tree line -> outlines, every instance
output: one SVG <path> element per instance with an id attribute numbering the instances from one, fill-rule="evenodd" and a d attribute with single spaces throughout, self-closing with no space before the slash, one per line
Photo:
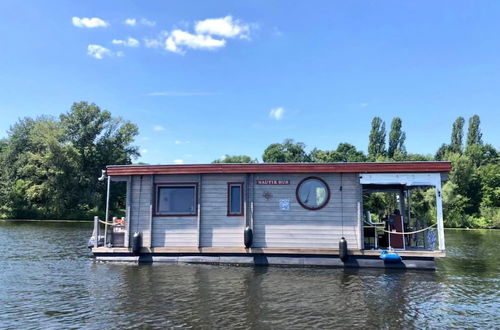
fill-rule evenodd
<path id="1" fill-rule="evenodd" d="M 480 127 L 480 117 L 476 115 L 469 118 L 466 142 L 464 142 L 464 131 L 465 119 L 459 116 L 453 124 L 449 144 L 444 144 L 432 155 L 408 153 L 405 146 L 406 134 L 402 128 L 402 121 L 400 117 L 393 118 L 388 136 L 386 130 L 385 123 L 379 116 L 372 119 L 367 154 L 348 143 L 339 143 L 336 149 L 322 150 L 315 148 L 308 152 L 304 143 L 288 139 L 280 143 L 273 143 L 265 149 L 262 158 L 264 162 L 367 162 L 448 160 L 452 162 L 453 168 L 449 175 L 449 179 L 442 187 L 445 218 L 445 225 L 449 227 L 500 228 L 500 155 L 498 150 L 490 144 L 484 143 Z M 416 191 L 410 196 L 413 209 L 430 222 L 435 211 L 433 191 Z M 375 209 L 390 209 L 396 203 L 392 198 L 381 194 L 373 194 L 365 199 L 365 207 Z M 214 161 L 216 163 L 254 163 L 258 161 L 246 155 L 227 156 L 223 159 Z"/>
<path id="2" fill-rule="evenodd" d="M 108 164 L 131 164 L 133 159 L 139 155 L 138 147 L 132 145 L 134 138 L 138 133 L 138 127 L 134 124 L 119 118 L 112 117 L 111 113 L 87 102 L 80 102 L 72 105 L 71 109 L 57 118 L 44 116 L 36 118 L 22 118 L 9 129 L 7 138 L 0 140 L 0 217 L 7 218 L 56 219 L 91 219 L 93 215 L 103 213 L 105 201 L 106 185 L 97 181 L 102 169 Z M 118 194 L 113 194 L 112 205 L 118 206 Z"/>
<path id="3" fill-rule="evenodd" d="M 87 102 L 73 103 L 69 111 L 57 117 L 22 118 L 12 125 L 6 138 L 0 139 L 0 218 L 71 219 L 91 219 L 93 215 L 104 213 L 106 185 L 96 180 L 107 164 L 131 164 L 139 155 L 138 147 L 133 144 L 138 132 L 138 126 L 124 119 L 111 116 L 110 112 Z M 388 135 L 384 120 L 378 117 L 373 118 L 368 136 L 369 141 L 367 154 L 347 142 L 339 143 L 335 149 L 325 150 L 314 148 L 308 153 L 304 143 L 288 139 L 280 143 L 272 143 L 263 151 L 262 162 L 363 162 L 448 160 L 454 164 L 449 179 L 442 188 L 446 221 L 446 225 L 452 227 L 463 227 L 500 228 L 500 166 L 498 150 L 491 145 L 483 142 L 479 116 L 475 115 L 469 119 L 466 140 L 464 141 L 465 118 L 460 117 L 453 123 L 450 142 L 441 146 L 433 156 L 407 152 L 405 145 L 406 138 L 401 119 L 397 117 L 392 120 Z M 411 194 L 413 208 L 431 215 L 433 197 L 429 192 Z M 244 155 L 226 156 L 222 158 L 213 163 L 258 163 L 257 159 Z M 118 209 L 123 208 L 123 186 L 113 185 L 111 208 Z M 388 208 L 392 202 L 385 197 L 375 196 L 366 201 L 367 207 Z"/>

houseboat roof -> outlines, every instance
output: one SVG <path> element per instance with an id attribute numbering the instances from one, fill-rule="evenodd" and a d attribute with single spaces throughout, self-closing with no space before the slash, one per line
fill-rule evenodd
<path id="1" fill-rule="evenodd" d="M 111 176 L 136 175 L 167 174 L 201 174 L 256 173 L 367 173 L 443 173 L 451 171 L 451 162 L 445 161 L 417 161 L 415 162 L 349 162 L 327 163 L 261 163 L 253 164 L 231 163 L 201 164 L 147 165 L 111 165 L 107 166 L 107 174 Z"/>

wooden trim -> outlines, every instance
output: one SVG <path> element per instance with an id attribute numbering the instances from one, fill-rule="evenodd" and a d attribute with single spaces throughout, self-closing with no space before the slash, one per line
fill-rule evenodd
<path id="1" fill-rule="evenodd" d="M 198 201 L 198 182 L 159 182 L 154 184 L 154 189 L 153 212 L 153 217 L 198 217 L 198 207 L 197 209 Z M 195 186 L 195 213 L 183 214 L 157 214 L 157 204 L 158 190 L 159 186 L 177 186 L 175 185 L 182 186 Z"/>
<path id="2" fill-rule="evenodd" d="M 126 175 L 157 174 L 204 174 L 215 173 L 219 174 L 230 173 L 336 173 L 389 173 L 393 172 L 397 173 L 426 172 L 424 173 L 447 172 L 451 171 L 451 162 L 421 161 L 423 162 L 382 162 L 360 163 L 272 163 L 250 164 L 193 164 L 171 165 L 111 165 L 107 166 L 107 174 L 111 176 Z"/>
<path id="3" fill-rule="evenodd" d="M 227 185 L 227 216 L 243 216 L 245 215 L 244 204 L 244 196 L 245 198 L 244 187 L 245 186 L 244 182 L 228 182 Z M 240 194 L 241 192 L 240 200 L 240 213 L 231 213 L 231 205 L 230 201 L 231 195 L 231 187 L 234 186 L 240 186 Z"/>
<path id="4" fill-rule="evenodd" d="M 130 244 L 130 240 L 131 218 L 131 209 L 132 187 L 132 181 L 133 181 L 131 176 L 130 175 L 127 179 L 126 196 L 126 231 L 124 239 L 124 246 L 129 248 Z"/>
<path id="5" fill-rule="evenodd" d="M 297 186 L 295 192 L 296 198 L 299 204 L 304 208 L 308 210 L 316 211 L 321 209 L 325 207 L 328 203 L 330 199 L 331 195 L 330 189 L 326 181 L 319 177 L 314 176 L 310 176 L 301 180 Z M 306 181 L 312 179 L 313 179 L 321 181 L 325 186 L 327 189 L 327 196 L 326 200 L 320 207 L 314 208 L 308 206 L 302 203 L 302 202 L 299 197 L 299 189 L 302 184 Z"/>
<path id="6" fill-rule="evenodd" d="M 153 174 L 150 176 L 151 180 L 151 194 L 149 204 L 149 228 L 150 234 L 148 246 L 150 247 L 153 246 L 153 207 L 155 195 L 153 189 L 155 189 L 154 182 L 155 175 Z"/>
<path id="7" fill-rule="evenodd" d="M 202 211 L 201 210 L 202 196 L 202 192 L 203 186 L 202 181 L 203 177 L 202 174 L 199 174 L 198 179 L 199 185 L 199 189 L 197 189 L 197 205 L 196 203 L 197 210 L 197 247 L 201 247 L 202 234 L 201 227 L 201 215 Z"/>

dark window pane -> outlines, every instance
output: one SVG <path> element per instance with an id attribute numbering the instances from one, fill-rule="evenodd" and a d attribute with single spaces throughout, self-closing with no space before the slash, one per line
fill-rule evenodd
<path id="1" fill-rule="evenodd" d="M 158 191 L 157 210 L 157 214 L 195 214 L 196 205 L 195 204 L 195 186 L 166 186 L 164 187 L 159 187 Z"/>
<path id="2" fill-rule="evenodd" d="M 241 186 L 239 185 L 231 185 L 230 188 L 230 213 L 233 214 L 238 214 L 242 213 L 241 210 Z"/>

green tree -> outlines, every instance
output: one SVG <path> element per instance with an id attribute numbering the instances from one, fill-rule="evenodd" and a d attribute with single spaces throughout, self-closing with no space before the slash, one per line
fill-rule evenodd
<path id="1" fill-rule="evenodd" d="M 453 124 L 452 132 L 451 137 L 451 142 L 450 146 L 452 152 L 461 153 L 463 148 L 463 129 L 465 121 L 463 117 L 461 117 L 461 116 L 457 118 Z"/>
<path id="2" fill-rule="evenodd" d="M 467 147 L 474 145 L 482 144 L 482 134 L 480 130 L 480 117 L 477 115 L 473 115 L 473 116 L 469 118 L 469 122 L 467 138 Z"/>
<path id="3" fill-rule="evenodd" d="M 371 124 L 371 129 L 369 137 L 368 152 L 368 158 L 373 161 L 377 160 L 381 156 L 385 156 L 385 141 L 386 135 L 385 124 L 380 117 L 374 117 Z"/>
<path id="4" fill-rule="evenodd" d="M 132 158 L 138 155 L 137 148 L 131 145 L 137 132 L 136 126 L 119 118 L 113 118 L 109 112 L 100 110 L 97 106 L 83 102 L 74 104 L 69 112 L 60 116 L 60 121 L 50 117 L 26 118 L 20 120 L 12 126 L 8 133 L 8 137 L 0 143 L 0 216 L 19 218 L 33 217 L 40 218 L 74 218 L 103 209 L 105 189 L 105 184 L 99 184 L 96 179 L 107 164 L 130 164 Z"/>
<path id="5" fill-rule="evenodd" d="M 356 149 L 352 144 L 346 143 L 340 143 L 336 150 L 327 150 L 325 151 L 314 148 L 309 155 L 310 162 L 324 163 L 329 162 L 365 162 L 367 159 L 363 152 Z"/>
<path id="6" fill-rule="evenodd" d="M 406 149 L 404 143 L 406 138 L 406 134 L 402 130 L 402 122 L 399 117 L 395 117 L 392 121 L 391 126 L 391 130 L 389 134 L 389 144 L 387 154 L 388 157 L 392 159 L 396 154 L 402 155 L 406 154 Z"/>
<path id="7" fill-rule="evenodd" d="M 69 112 L 60 116 L 60 120 L 63 126 L 65 134 L 69 142 L 73 145 L 77 152 L 78 179 L 81 205 L 81 209 L 90 209 L 97 204 L 102 209 L 104 205 L 105 185 L 101 184 L 96 180 L 107 164 L 131 164 L 133 158 L 139 156 L 138 147 L 130 145 L 138 133 L 137 126 L 120 118 L 113 118 L 109 111 L 100 109 L 97 105 L 85 102 L 73 103 Z"/>
<path id="8" fill-rule="evenodd" d="M 213 163 L 258 163 L 257 159 L 253 159 L 249 156 L 245 155 L 226 155 L 221 159 L 217 159 L 212 162 Z"/>
<path id="9" fill-rule="evenodd" d="M 268 146 L 265 150 L 262 158 L 264 162 L 269 163 L 292 162 L 309 162 L 310 160 L 308 155 L 305 151 L 305 144 L 301 142 L 295 143 L 293 139 L 287 139 L 282 143 L 275 143 Z"/>

